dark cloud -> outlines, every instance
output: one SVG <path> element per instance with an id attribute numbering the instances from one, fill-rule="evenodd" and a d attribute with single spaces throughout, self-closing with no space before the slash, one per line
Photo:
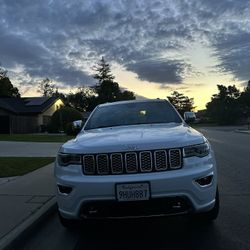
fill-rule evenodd
<path id="1" fill-rule="evenodd" d="M 40 45 L 21 34 L 15 33 L 10 31 L 9 33 L 7 29 L 3 29 L 3 27 L 0 27 L 0 58 L 1 62 L 5 64 L 7 66 L 5 67 L 10 67 L 14 64 L 26 64 L 31 66 L 33 64 L 37 64 L 44 58 L 49 56 L 48 52 Z"/>
<path id="2" fill-rule="evenodd" d="M 205 36 L 208 43 L 215 51 L 214 56 L 219 59 L 219 64 L 213 67 L 225 74 L 231 73 L 236 78 L 241 81 L 245 81 L 250 78 L 250 72 L 249 68 L 250 58 L 250 24 L 249 19 L 250 5 L 250 1 L 241 0 L 237 1 L 226 0 L 222 1 L 212 0 L 207 0 L 203 1 L 196 1 L 192 8 L 198 9 L 197 16 L 200 24 L 197 32 L 200 32 L 200 37 Z"/>
<path id="3" fill-rule="evenodd" d="M 250 70 L 249 66 L 250 60 L 250 33 L 241 33 L 243 34 L 232 35 L 222 38 L 217 42 L 216 47 L 216 54 L 218 58 L 219 58 L 221 62 L 218 66 L 221 71 L 225 73 L 230 72 L 239 80 L 244 81 L 250 78 Z"/>
<path id="4" fill-rule="evenodd" d="M 215 50 L 214 56 L 219 60 L 219 65 L 213 65 L 217 70 L 227 73 L 231 73 L 237 78 L 243 81 L 249 80 L 250 36 L 250 24 L 249 20 L 250 2 L 243 0 L 232 1 L 226 0 L 182 1 L 184 0 L 168 1 L 163 0 L 153 1 L 109 0 L 105 1 L 91 0 L 80 1 L 74 0 L 70 1 L 38 0 L 31 1 L 25 0 L 0 0 L 0 61 L 3 66 L 11 70 L 18 66 L 23 67 L 23 73 L 34 78 L 50 77 L 66 85 L 93 84 L 90 68 L 103 54 L 109 61 L 114 62 L 137 74 L 139 79 L 165 85 L 182 83 L 187 75 L 195 71 L 187 57 L 182 54 L 191 43 L 198 42 Z"/>
<path id="5" fill-rule="evenodd" d="M 131 71 L 135 72 L 138 76 L 139 79 L 163 84 L 164 83 L 181 83 L 183 78 L 182 74 L 187 66 L 187 65 L 182 62 L 176 61 L 171 61 L 151 60 L 145 60 L 147 61 L 138 62 L 131 64 L 126 65 L 126 68 Z"/>
<path id="6" fill-rule="evenodd" d="M 21 34 L 13 33 L 8 33 L 2 30 L 0 37 L 1 44 L 0 49 L 0 61 L 5 67 L 10 69 L 18 65 L 22 65 L 24 67 L 26 75 L 28 73 L 32 77 L 36 77 L 41 78 L 48 77 L 55 80 L 61 81 L 67 85 L 76 86 L 83 84 L 90 84 L 94 82 L 91 76 L 83 70 L 78 70 L 69 64 L 61 58 L 54 55 L 49 49 L 45 47 L 40 43 L 30 39 Z M 32 80 L 26 82 L 27 86 L 28 85 L 32 84 Z M 15 77 L 18 79 L 18 76 Z"/>

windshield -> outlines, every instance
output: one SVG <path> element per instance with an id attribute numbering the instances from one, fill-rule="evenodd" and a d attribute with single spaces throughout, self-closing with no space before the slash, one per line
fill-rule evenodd
<path id="1" fill-rule="evenodd" d="M 178 114 L 171 105 L 167 102 L 140 102 L 136 103 L 135 102 L 131 103 L 126 103 L 114 105 L 103 106 L 96 109 L 91 117 L 85 126 L 85 130 L 107 127 L 118 126 L 130 125 L 143 124 L 168 123 L 174 122 L 177 123 L 181 123 L 182 121 Z"/>

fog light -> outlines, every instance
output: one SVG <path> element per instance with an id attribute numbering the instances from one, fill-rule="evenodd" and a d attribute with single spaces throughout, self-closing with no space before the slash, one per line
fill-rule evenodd
<path id="1" fill-rule="evenodd" d="M 196 182 L 201 186 L 206 186 L 210 184 L 211 184 L 213 177 L 213 175 L 211 175 L 201 178 L 197 179 Z"/>
<path id="2" fill-rule="evenodd" d="M 72 189 L 72 187 L 65 186 L 59 185 L 57 185 L 58 187 L 59 192 L 62 194 L 66 194 L 67 195 L 71 193 Z"/>

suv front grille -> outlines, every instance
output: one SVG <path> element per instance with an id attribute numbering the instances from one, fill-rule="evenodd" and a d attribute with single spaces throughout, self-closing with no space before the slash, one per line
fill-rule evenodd
<path id="1" fill-rule="evenodd" d="M 109 172 L 109 156 L 106 154 L 98 154 L 96 157 L 97 161 L 95 162 L 97 162 L 96 167 L 97 165 L 97 170 L 98 174 L 108 174 Z"/>
<path id="2" fill-rule="evenodd" d="M 138 170 L 138 163 L 137 154 L 134 152 L 128 152 L 130 153 L 125 153 L 125 164 L 126 172 L 129 173 L 136 173 Z"/>
<path id="3" fill-rule="evenodd" d="M 140 168 L 142 172 L 148 172 L 152 171 L 152 166 L 153 168 L 152 161 L 152 156 L 150 151 L 139 152 L 140 158 Z"/>
<path id="4" fill-rule="evenodd" d="M 111 170 L 113 174 L 119 174 L 123 173 L 123 158 L 121 153 L 115 153 L 110 155 L 112 156 L 110 157 L 111 161 Z"/>
<path id="5" fill-rule="evenodd" d="M 87 175 L 104 175 L 127 174 L 140 173 L 151 172 L 155 172 L 169 170 L 180 169 L 182 166 L 182 153 L 181 149 L 171 149 L 167 150 L 143 151 L 130 152 L 112 153 L 108 153 L 83 155 L 83 173 Z"/>

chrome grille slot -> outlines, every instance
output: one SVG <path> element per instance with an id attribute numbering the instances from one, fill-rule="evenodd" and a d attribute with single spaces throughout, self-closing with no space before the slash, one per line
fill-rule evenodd
<path id="1" fill-rule="evenodd" d="M 142 151 L 144 152 L 140 152 L 140 168 L 142 172 L 148 172 L 152 171 L 152 153 L 149 151 Z"/>
<path id="2" fill-rule="evenodd" d="M 111 154 L 111 169 L 112 173 L 117 174 L 121 174 L 123 171 L 123 158 L 121 153 L 113 153 L 115 154 Z"/>
<path id="3" fill-rule="evenodd" d="M 175 148 L 173 149 L 163 149 L 146 151 L 126 152 L 103 153 L 97 154 L 93 154 L 83 155 L 83 159 L 82 163 L 83 173 L 87 175 L 108 175 L 129 174 L 164 171 L 172 170 L 181 168 L 183 163 L 182 157 L 182 153 L 181 148 Z"/>
<path id="4" fill-rule="evenodd" d="M 94 174 L 95 172 L 95 160 L 93 155 L 86 155 L 84 156 L 83 157 L 83 161 L 84 169 L 86 174 Z"/>
<path id="5" fill-rule="evenodd" d="M 160 151 L 156 151 L 154 152 L 155 164 L 155 169 L 159 171 L 164 170 L 166 170 L 168 166 L 167 159 L 167 154 L 165 150 L 158 150 Z"/>
<path id="6" fill-rule="evenodd" d="M 102 174 L 101 175 L 105 174 L 109 174 L 109 162 L 108 155 L 106 154 L 100 154 L 98 155 L 97 156 L 97 170 L 98 174 Z"/>
<path id="7" fill-rule="evenodd" d="M 125 153 L 125 163 L 126 171 L 129 173 L 136 173 L 138 170 L 138 165 L 137 154 L 133 152 L 128 152 L 130 153 Z"/>
<path id="8" fill-rule="evenodd" d="M 182 164 L 181 155 L 181 150 L 179 149 L 170 149 L 169 152 L 169 156 L 170 168 L 172 169 L 176 169 L 181 168 Z"/>

